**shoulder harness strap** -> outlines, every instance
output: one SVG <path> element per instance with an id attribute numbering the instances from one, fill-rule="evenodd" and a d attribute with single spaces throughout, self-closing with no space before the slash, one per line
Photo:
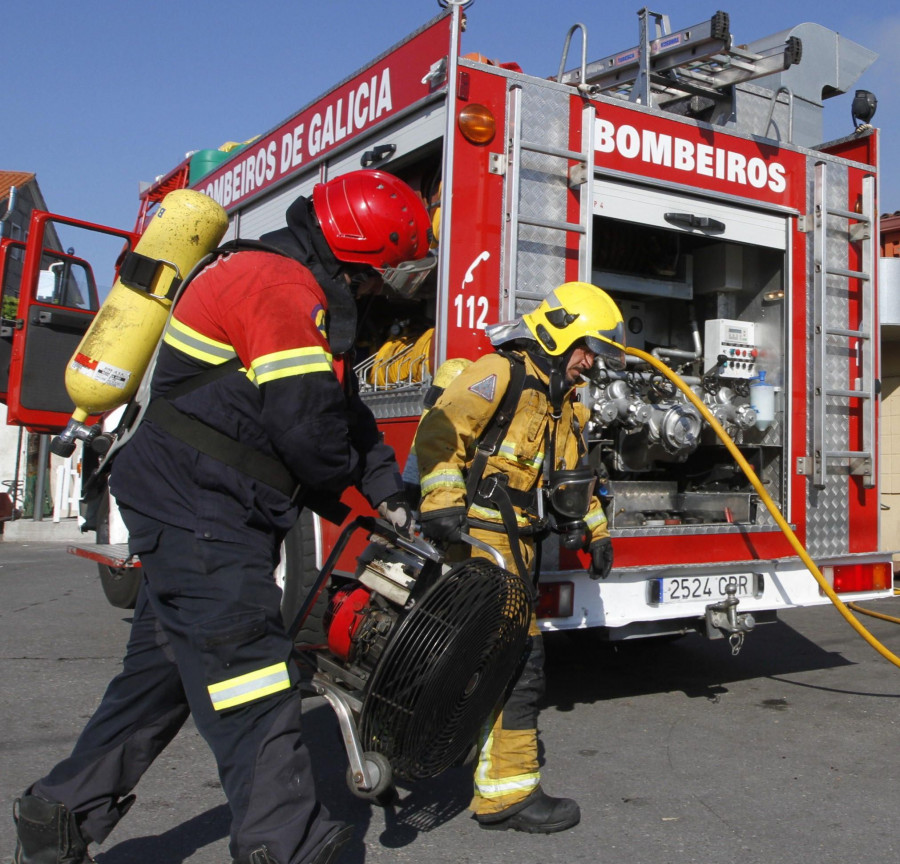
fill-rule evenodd
<path id="1" fill-rule="evenodd" d="M 510 381 L 497 409 L 486 427 L 476 446 L 476 452 L 468 471 L 466 483 L 466 495 L 468 503 L 472 503 L 486 466 L 489 457 L 496 453 L 504 435 L 512 420 L 524 389 L 526 374 L 524 361 L 516 354 L 497 351 L 510 362 Z"/>

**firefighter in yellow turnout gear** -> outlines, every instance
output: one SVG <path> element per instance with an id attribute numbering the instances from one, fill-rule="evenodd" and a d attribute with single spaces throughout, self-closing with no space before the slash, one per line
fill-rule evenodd
<path id="1" fill-rule="evenodd" d="M 533 573 L 535 545 L 550 526 L 569 548 L 591 549 L 591 576 L 603 578 L 612 566 L 612 549 L 602 504 L 594 492 L 596 474 L 586 464 L 586 448 L 581 432 L 589 412 L 574 396 L 574 387 L 596 362 L 614 369 L 624 368 L 622 316 L 613 301 L 598 287 L 575 281 L 559 286 L 533 311 L 514 321 L 488 328 L 487 333 L 498 353 L 483 356 L 454 379 L 419 424 L 414 447 L 419 466 L 422 496 L 420 516 L 424 535 L 447 546 L 449 559 L 487 554 L 458 542 L 464 531 L 496 548 L 523 576 Z M 537 740 L 538 703 L 544 688 L 542 639 L 533 617 L 529 649 L 515 686 L 482 740 L 471 807 L 481 827 L 547 833 L 564 830 L 577 824 L 581 814 L 575 800 L 549 797 L 540 786 Z"/>

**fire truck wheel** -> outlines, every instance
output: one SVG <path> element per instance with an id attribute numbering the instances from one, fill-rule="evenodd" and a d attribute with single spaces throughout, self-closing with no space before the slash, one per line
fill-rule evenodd
<path id="1" fill-rule="evenodd" d="M 102 588 L 108 602 L 116 608 L 133 609 L 142 577 L 142 569 L 128 567 L 116 568 L 98 563 L 98 569 Z M 103 494 L 98 505 L 96 536 L 98 546 L 109 544 L 109 494 Z"/>
<path id="2" fill-rule="evenodd" d="M 285 538 L 282 547 L 282 561 L 279 569 L 283 578 L 282 587 L 283 593 L 281 609 L 285 626 L 290 627 L 317 577 L 315 536 L 312 511 L 303 510 L 298 521 Z M 297 645 L 323 645 L 327 643 L 323 620 L 328 604 L 328 592 L 323 590 L 295 637 Z"/>
<path id="3" fill-rule="evenodd" d="M 355 796 L 381 806 L 388 806 L 396 801 L 397 791 L 393 784 L 393 772 L 389 760 L 383 754 L 373 751 L 367 751 L 363 754 L 366 768 L 373 785 L 371 789 L 360 789 L 354 781 L 352 769 L 348 766 L 346 774 L 346 779 L 348 787 Z"/>
<path id="4" fill-rule="evenodd" d="M 109 603 L 115 607 L 125 609 L 134 609 L 142 574 L 140 568 L 113 568 L 102 564 L 98 564 L 102 588 Z"/>

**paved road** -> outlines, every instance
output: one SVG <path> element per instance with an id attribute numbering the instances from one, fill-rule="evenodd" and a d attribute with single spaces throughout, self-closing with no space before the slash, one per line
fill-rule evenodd
<path id="1" fill-rule="evenodd" d="M 583 823 L 566 834 L 538 837 L 479 830 L 466 811 L 470 779 L 462 768 L 402 792 L 397 807 L 376 810 L 350 795 L 342 780 L 346 764 L 332 711 L 320 698 L 309 698 L 304 713 L 322 796 L 337 814 L 357 824 L 359 839 L 346 855 L 346 864 L 409 862 L 420 864 L 543 864 L 598 861 L 661 864 L 789 861 L 793 864 L 884 864 L 897 861 L 898 755 L 897 741 L 900 671 L 880 657 L 830 607 L 796 611 L 753 634 L 738 658 L 731 657 L 727 644 L 692 637 L 669 643 L 633 643 L 614 649 L 560 637 L 548 640 L 549 687 L 540 728 L 547 756 L 543 779 L 549 792 L 577 797 L 583 810 Z M 63 544 L 0 542 L 0 630 L 2 634 L 0 724 L 0 804 L 10 813 L 13 799 L 33 779 L 67 753 L 118 666 L 127 633 L 126 614 L 106 605 L 92 564 L 65 555 Z M 212 759 L 194 728 L 189 724 L 141 781 L 136 806 L 103 846 L 93 850 L 100 864 L 227 864 L 227 812 Z M 895 652 L 900 654 L 900 627 L 866 618 L 865 623 Z M 14 843 L 11 818 L 0 816 L 0 861 L 9 862 Z M 900 617 L 900 598 L 883 601 L 878 608 Z"/>

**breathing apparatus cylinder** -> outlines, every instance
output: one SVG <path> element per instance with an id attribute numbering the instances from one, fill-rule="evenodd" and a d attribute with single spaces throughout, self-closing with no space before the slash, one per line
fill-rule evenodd
<path id="1" fill-rule="evenodd" d="M 65 458 L 73 453 L 77 438 L 89 442 L 95 435 L 95 428 L 84 425 L 89 416 L 106 413 L 126 403 L 136 392 L 163 331 L 179 283 L 203 257 L 218 245 L 228 226 L 228 218 L 223 208 L 210 197 L 194 190 L 175 190 L 166 195 L 135 248 L 122 261 L 119 276 L 69 362 L 65 375 L 66 390 L 76 407 L 64 431 L 51 442 L 51 451 Z"/>

